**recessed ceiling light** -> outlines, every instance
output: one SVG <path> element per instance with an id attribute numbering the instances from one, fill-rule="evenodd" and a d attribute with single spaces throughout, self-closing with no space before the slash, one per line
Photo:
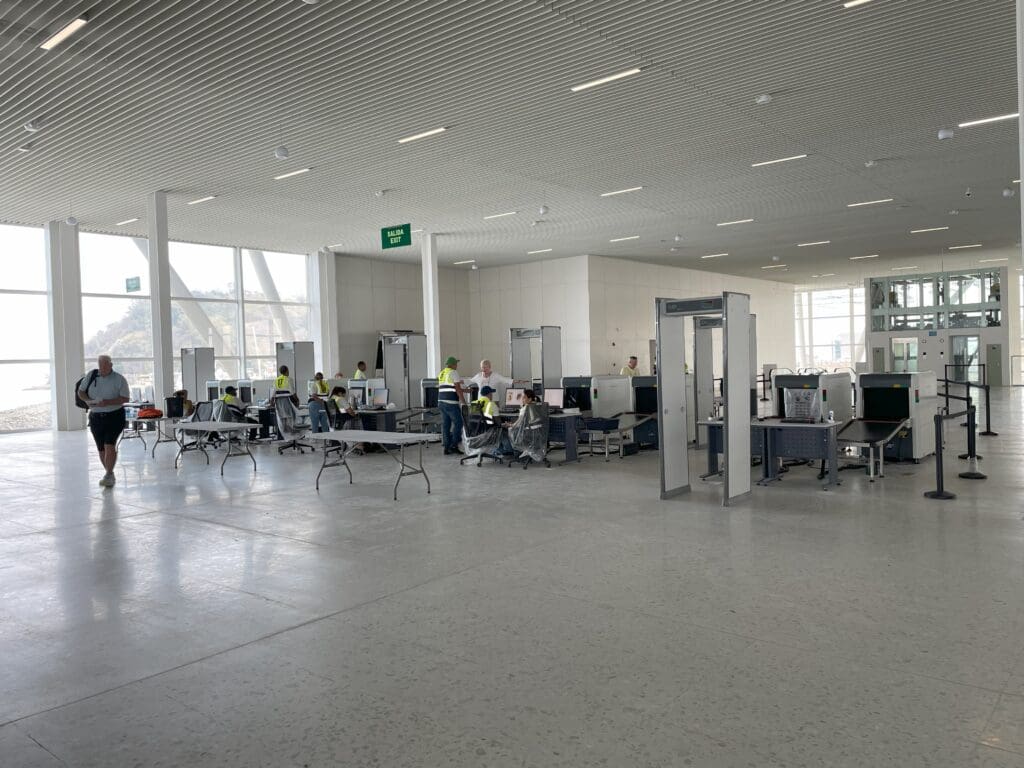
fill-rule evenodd
<path id="1" fill-rule="evenodd" d="M 835 273 L 822 273 L 824 274 L 812 275 L 813 278 L 822 278 L 827 277 L 834 276 L 837 274 Z"/>
<path id="2" fill-rule="evenodd" d="M 16 151 L 26 153 L 32 151 L 33 147 L 33 142 L 28 142 L 24 144 L 17 147 Z"/>
<path id="3" fill-rule="evenodd" d="M 910 230 L 910 234 L 926 233 L 930 232 L 943 231 L 950 229 L 947 225 L 942 227 L 937 227 L 918 229 L 914 230 Z"/>
<path id="4" fill-rule="evenodd" d="M 976 244 L 968 244 L 964 245 L 952 246 L 948 247 L 948 250 L 952 250 L 965 249 L 973 248 L 982 247 L 981 243 Z"/>
<path id="5" fill-rule="evenodd" d="M 749 218 L 747 219 L 737 220 L 718 223 L 715 225 L 720 227 L 753 222 L 755 219 Z"/>
<path id="6" fill-rule="evenodd" d="M 121 221 L 116 223 L 115 226 L 122 226 L 139 221 L 138 217 L 134 218 L 131 218 L 127 220 Z"/>
<path id="7" fill-rule="evenodd" d="M 1009 114 L 960 123 L 958 127 L 963 128 L 986 124 L 1007 120 L 1019 118 L 1019 113 L 1012 113 Z"/>
<path id="8" fill-rule="evenodd" d="M 509 211 L 502 213 L 489 215 L 482 217 L 486 220 L 509 216 L 518 214 L 518 211 Z"/>
<path id="9" fill-rule="evenodd" d="M 847 204 L 847 207 L 856 207 L 879 204 L 891 202 L 893 201 L 893 198 L 885 198 L 876 200 L 866 201 L 849 204 Z"/>
<path id="10" fill-rule="evenodd" d="M 821 245 L 830 244 L 831 241 L 828 240 L 824 241 L 818 241 L 802 243 L 797 244 L 797 247 L 803 247 L 816 246 Z"/>
<path id="11" fill-rule="evenodd" d="M 1021 179 L 1014 179 L 1012 182 L 1012 183 L 1019 184 L 1021 183 Z"/>
<path id="12" fill-rule="evenodd" d="M 795 160 L 807 158 L 807 154 L 799 154 L 801 155 L 792 156 L 773 160 L 760 162 L 751 164 L 751 167 L 759 167 L 771 165 Z"/>
<path id="13" fill-rule="evenodd" d="M 997 258 L 985 259 L 979 260 L 979 263 L 989 263 L 1007 261 L 1010 259 L 1003 257 L 1005 258 Z"/>
<path id="14" fill-rule="evenodd" d="M 851 257 L 849 260 L 858 260 L 878 258 L 879 257 L 878 253 L 873 255 L 867 255 Z"/>
<path id="15" fill-rule="evenodd" d="M 83 17 L 79 17 L 72 21 L 42 44 L 39 48 L 49 51 L 56 47 L 70 37 L 76 32 L 87 24 L 87 19 Z"/>
<path id="16" fill-rule="evenodd" d="M 205 202 L 216 199 L 216 196 L 211 195 L 194 200 L 187 203 L 189 205 L 193 205 Z"/>
<path id="17" fill-rule="evenodd" d="M 640 235 L 634 235 L 632 236 L 628 236 L 617 238 L 610 239 L 609 242 L 618 242 L 632 240 L 639 239 Z"/>
<path id="18" fill-rule="evenodd" d="M 307 173 L 313 169 L 309 168 L 303 168 L 293 171 L 278 175 L 274 177 L 274 180 L 280 180 L 299 175 Z"/>
<path id="19" fill-rule="evenodd" d="M 554 249 L 551 248 L 547 248 L 545 249 L 541 249 L 527 252 L 527 255 L 532 255 L 550 252 Z"/>
<path id="20" fill-rule="evenodd" d="M 764 270 L 771 269 L 784 268 L 788 266 L 785 264 L 774 264 L 776 265 L 771 265 L 763 266 L 760 268 Z"/>
<path id="21" fill-rule="evenodd" d="M 446 131 L 447 127 L 440 127 L 428 131 L 407 137 L 398 140 L 398 143 L 406 143 L 441 133 Z"/>
<path id="22" fill-rule="evenodd" d="M 709 259 L 728 256 L 728 253 L 719 253 L 715 254 L 710 254 L 699 257 L 702 259 Z"/>
<path id="23" fill-rule="evenodd" d="M 577 92 L 607 83 L 615 81 L 642 72 L 641 68 L 633 68 L 628 70 L 579 85 L 571 87 L 571 92 Z"/>
<path id="24" fill-rule="evenodd" d="M 917 269 L 920 268 L 916 265 L 911 266 L 893 267 L 892 268 L 893 271 L 897 271 Z"/>
<path id="25" fill-rule="evenodd" d="M 419 229 L 415 229 L 411 230 L 411 233 L 421 233 L 425 230 L 422 228 L 417 228 Z"/>
<path id="26" fill-rule="evenodd" d="M 339 248 L 341 248 L 345 246 L 345 244 L 343 243 L 340 243 L 336 244 L 326 246 L 330 249 Z"/>
<path id="27" fill-rule="evenodd" d="M 605 197 L 617 195 L 632 192 L 643 190 L 645 188 L 642 186 L 637 186 L 635 187 L 629 188 L 603 193 L 600 194 L 601 197 Z"/>
<path id="28" fill-rule="evenodd" d="M 850 8 L 865 4 L 872 0 L 848 0 L 843 3 L 843 8 Z"/>
<path id="29" fill-rule="evenodd" d="M 466 260 L 455 262 L 454 261 L 453 265 L 462 265 L 475 263 L 476 259 L 468 259 L 470 260 Z"/>

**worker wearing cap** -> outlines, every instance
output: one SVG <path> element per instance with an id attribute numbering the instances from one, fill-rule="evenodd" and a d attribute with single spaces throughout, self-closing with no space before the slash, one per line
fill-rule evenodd
<path id="1" fill-rule="evenodd" d="M 463 421 L 461 408 L 464 397 L 461 377 L 457 371 L 459 360 L 453 356 L 449 356 L 445 362 L 445 367 L 438 375 L 438 405 L 440 409 L 442 418 L 442 441 L 445 455 L 457 454 L 461 453 L 458 447 L 462 439 Z"/>
<path id="2" fill-rule="evenodd" d="M 500 423 L 498 406 L 493 401 L 493 396 L 496 390 L 493 387 L 485 385 L 479 391 L 480 396 L 476 402 L 483 416 L 485 423 L 489 426 L 493 426 Z"/>

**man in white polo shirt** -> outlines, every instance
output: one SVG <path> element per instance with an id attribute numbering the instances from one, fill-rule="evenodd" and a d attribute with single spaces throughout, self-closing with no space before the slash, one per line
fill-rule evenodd
<path id="1" fill-rule="evenodd" d="M 485 385 L 495 390 L 495 402 L 500 403 L 504 402 L 506 388 L 514 384 L 513 380 L 493 371 L 490 359 L 485 359 L 480 361 L 480 372 L 473 376 L 470 381 L 476 384 L 478 388 L 482 390 Z"/>
<path id="2" fill-rule="evenodd" d="M 125 426 L 125 415 L 123 405 L 130 400 L 129 386 L 125 378 L 113 370 L 111 357 L 107 355 L 100 355 L 97 360 L 97 374 L 85 376 L 78 396 L 89 405 L 89 426 L 106 473 L 99 484 L 105 487 L 111 487 L 115 484 L 114 469 L 117 459 L 117 442 Z"/>

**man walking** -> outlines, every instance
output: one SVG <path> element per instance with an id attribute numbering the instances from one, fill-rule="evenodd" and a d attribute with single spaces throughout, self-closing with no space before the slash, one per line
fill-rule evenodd
<path id="1" fill-rule="evenodd" d="M 113 370 L 111 357 L 107 355 L 100 355 L 97 360 L 97 374 L 85 377 L 78 395 L 89 405 L 89 426 L 106 473 L 98 484 L 105 487 L 112 487 L 115 483 L 114 469 L 117 459 L 117 446 L 118 440 L 125 427 L 125 416 L 123 405 L 130 400 L 129 386 L 125 378 Z"/>

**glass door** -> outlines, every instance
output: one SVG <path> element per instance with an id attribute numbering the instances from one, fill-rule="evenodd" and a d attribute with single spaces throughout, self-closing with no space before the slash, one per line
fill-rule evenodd
<path id="1" fill-rule="evenodd" d="M 960 382 L 969 381 L 973 383 L 981 381 L 979 364 L 981 350 L 980 337 L 976 335 L 956 335 L 951 337 L 953 369 L 951 379 Z"/>
<path id="2" fill-rule="evenodd" d="M 891 345 L 893 364 L 893 372 L 898 373 L 918 372 L 918 338 L 895 338 L 891 340 Z"/>

